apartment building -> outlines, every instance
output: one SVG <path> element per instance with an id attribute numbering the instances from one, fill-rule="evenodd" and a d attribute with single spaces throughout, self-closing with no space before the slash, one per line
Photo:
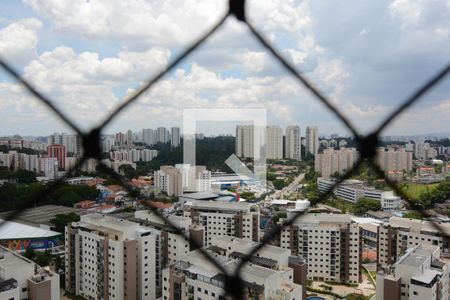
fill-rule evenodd
<path id="1" fill-rule="evenodd" d="M 307 128 L 306 126 L 305 141 L 305 149 L 306 154 L 310 154 L 315 155 L 318 153 L 319 146 L 318 131 L 318 127 L 316 126 L 308 126 Z"/>
<path id="2" fill-rule="evenodd" d="M 254 145 L 254 131 L 255 129 L 253 125 L 238 125 L 236 128 L 236 139 L 235 144 L 236 148 L 235 150 L 236 156 L 243 158 L 253 158 L 255 155 L 254 150 L 255 152 Z"/>
<path id="3" fill-rule="evenodd" d="M 295 125 L 290 125 L 292 126 L 287 126 L 285 133 L 285 158 L 290 159 L 297 160 L 301 160 L 301 134 L 300 127 Z"/>
<path id="4" fill-rule="evenodd" d="M 450 244 L 449 240 L 450 232 L 450 224 L 446 223 L 438 224 L 438 228 L 430 222 L 426 221 L 396 217 L 391 217 L 388 222 L 382 223 L 378 228 L 378 250 L 377 263 L 378 269 L 395 263 L 408 249 L 420 244 L 440 247 L 441 256 L 449 257 L 450 253 Z"/>
<path id="5" fill-rule="evenodd" d="M 173 263 L 178 260 L 183 259 L 187 253 L 203 246 L 204 238 L 204 228 L 200 225 L 196 225 L 192 223 L 192 219 L 188 217 L 173 215 L 166 216 L 166 220 L 163 220 L 156 215 L 152 211 L 146 210 L 141 211 L 135 211 L 135 217 L 130 220 L 137 223 L 138 223 L 142 226 L 158 230 L 161 237 L 161 246 L 162 250 L 161 255 L 163 265 Z M 173 225 L 181 231 L 186 237 L 177 233 L 169 224 Z"/>
<path id="6" fill-rule="evenodd" d="M 81 215 L 81 220 L 67 226 L 65 232 L 65 253 L 66 277 L 65 288 L 70 292 L 88 299 L 154 299 L 159 298 L 162 290 L 157 290 L 158 280 L 161 276 L 160 247 L 160 236 L 156 230 L 143 227 L 136 223 L 100 214 Z"/>
<path id="7" fill-rule="evenodd" d="M 385 148 L 381 147 L 377 148 L 376 155 L 376 160 L 383 171 L 388 172 L 397 172 L 399 171 L 404 172 L 408 172 L 412 171 L 413 163 L 412 164 L 413 158 L 412 152 L 408 151 L 404 148 L 400 148 L 396 149 L 392 148 Z"/>
<path id="8" fill-rule="evenodd" d="M 293 256 L 302 256 L 308 263 L 308 279 L 316 281 L 330 281 L 348 283 L 359 283 L 362 279 L 361 270 L 362 248 L 362 237 L 361 230 L 356 222 L 348 215 L 318 214 L 311 214 L 307 213 L 300 216 L 291 226 L 283 228 L 280 237 L 280 247 L 286 249 L 290 249 Z"/>
<path id="9" fill-rule="evenodd" d="M 307 263 L 302 257 L 296 256 L 291 256 L 290 250 L 271 245 L 267 245 L 251 256 L 250 263 L 251 263 L 268 268 L 280 270 L 286 267 L 292 268 L 294 272 L 293 277 L 293 282 L 302 286 L 302 290 L 303 298 L 306 298 L 307 274 Z M 228 236 L 221 236 L 214 239 L 209 249 L 212 249 L 219 254 L 238 259 L 242 258 L 260 243 Z"/>
<path id="10" fill-rule="evenodd" d="M 280 127 L 276 126 L 267 126 L 266 129 L 266 158 L 269 159 L 282 159 L 283 157 L 283 131 Z"/>
<path id="11" fill-rule="evenodd" d="M 404 255 L 393 265 L 385 268 L 377 273 L 376 296 L 376 300 L 413 300 L 426 299 L 447 300 L 449 292 L 449 272 L 448 263 L 440 259 L 440 248 L 436 246 L 430 246 L 419 245 L 408 249 Z"/>
<path id="12" fill-rule="evenodd" d="M 359 156 L 358 151 L 354 148 L 342 148 L 337 150 L 331 149 L 324 149 L 323 153 L 315 155 L 315 171 L 319 173 L 323 178 L 328 178 L 336 173 L 342 174 L 351 169 L 356 162 Z"/>
<path id="13" fill-rule="evenodd" d="M 373 199 L 379 201 L 383 210 L 391 210 L 398 209 L 401 204 L 401 197 L 394 195 L 394 191 L 388 191 L 376 189 L 372 187 L 365 186 L 363 182 L 359 180 L 352 180 L 346 180 L 341 183 L 335 188 L 333 189 L 333 193 L 338 197 L 349 202 L 356 203 L 360 198 L 365 197 Z M 327 191 L 332 188 L 336 181 L 336 180 L 331 178 L 327 179 L 323 178 L 318 178 L 317 182 L 318 186 L 318 190 L 323 193 Z"/>
<path id="14" fill-rule="evenodd" d="M 60 300 L 60 276 L 48 267 L 40 267 L 30 260 L 4 247 L 0 246 L 0 299 L 17 300 L 25 299 L 34 300 L 46 299 L 51 300 Z"/>
<path id="15" fill-rule="evenodd" d="M 183 192 L 196 192 L 211 191 L 211 171 L 206 170 L 206 166 L 196 165 L 193 166 L 189 164 L 176 164 L 174 168 L 177 168 L 181 174 L 182 178 L 182 186 Z"/>
<path id="16" fill-rule="evenodd" d="M 259 241 L 259 221 L 260 217 L 259 208 L 251 203 L 215 201 L 192 200 L 184 204 L 185 209 L 183 215 L 192 218 L 192 223 L 198 225 L 202 225 L 204 229 L 204 245 L 210 245 L 212 240 L 219 236 L 232 236 L 252 241 Z"/>
<path id="17" fill-rule="evenodd" d="M 303 286 L 294 282 L 295 272 L 300 273 L 299 265 L 294 266 L 295 270 L 287 265 L 288 252 L 273 246 L 266 252 L 271 254 L 271 258 L 263 257 L 255 258 L 253 262 L 244 266 L 240 272 L 244 287 L 243 299 L 303 299 Z M 225 276 L 208 260 L 199 251 L 195 250 L 187 254 L 184 260 L 179 261 L 163 271 L 164 283 L 163 299 L 167 300 L 172 299 L 225 299 Z M 244 246 L 253 246 L 240 239 L 222 237 L 217 244 L 204 248 L 229 273 L 234 272 L 238 265 L 241 252 L 237 251 Z"/>
<path id="18" fill-rule="evenodd" d="M 178 127 L 172 127 L 171 130 L 170 139 L 171 143 L 171 147 L 176 147 L 180 146 L 180 140 L 181 142 L 180 136 L 181 138 L 180 132 L 180 128 Z"/>
<path id="19" fill-rule="evenodd" d="M 179 169 L 172 166 L 161 166 L 159 171 L 156 171 L 154 174 L 155 187 L 159 188 L 163 191 L 167 193 L 168 196 L 179 196 L 183 194 L 183 185 L 182 174 Z"/>

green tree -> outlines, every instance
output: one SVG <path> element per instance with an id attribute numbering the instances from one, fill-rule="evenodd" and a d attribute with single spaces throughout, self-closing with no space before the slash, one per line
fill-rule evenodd
<path id="1" fill-rule="evenodd" d="M 64 233 L 65 227 L 68 224 L 73 222 L 77 222 L 80 220 L 80 216 L 75 213 L 72 212 L 68 214 L 56 214 L 55 217 L 50 220 L 50 223 L 54 225 L 55 230 L 59 232 Z"/>
<path id="2" fill-rule="evenodd" d="M 367 197 L 363 197 L 359 199 L 356 204 L 356 209 L 355 209 L 357 214 L 362 214 L 370 210 L 375 211 L 377 211 L 381 209 L 381 205 L 380 201 L 376 200 Z"/>
<path id="3" fill-rule="evenodd" d="M 280 190 L 285 187 L 285 183 L 284 180 L 281 179 L 277 179 L 273 181 L 273 186 L 274 184 L 275 189 Z"/>

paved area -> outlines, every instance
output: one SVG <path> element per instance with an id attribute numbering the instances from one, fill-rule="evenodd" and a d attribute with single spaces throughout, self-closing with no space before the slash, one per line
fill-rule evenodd
<path id="1" fill-rule="evenodd" d="M 364 274 L 363 275 L 363 282 L 361 283 L 356 287 L 351 287 L 343 285 L 333 285 L 322 282 L 314 282 L 312 283 L 312 287 L 316 289 L 323 289 L 323 288 L 319 286 L 324 284 L 332 287 L 332 292 L 333 292 L 342 296 L 344 296 L 352 293 L 361 294 L 367 296 L 375 293 L 375 290 L 373 286 L 368 277 Z M 331 296 L 326 296 L 326 295 L 322 297 L 324 297 L 327 299 L 333 299 L 333 297 Z"/>

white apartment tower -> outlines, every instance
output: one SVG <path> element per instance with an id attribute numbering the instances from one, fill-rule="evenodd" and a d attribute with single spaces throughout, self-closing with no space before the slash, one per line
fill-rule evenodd
<path id="1" fill-rule="evenodd" d="M 285 137 L 285 158 L 290 159 L 297 160 L 301 160 L 301 134 L 300 127 L 295 125 L 291 125 L 286 128 Z"/>
<path id="2" fill-rule="evenodd" d="M 408 249 L 418 245 L 437 246 L 441 248 L 441 255 L 449 257 L 450 253 L 450 224 L 446 223 L 441 223 L 438 228 L 430 222 L 426 221 L 396 217 L 391 217 L 388 222 L 378 225 L 378 238 L 377 265 L 378 269 L 394 264 Z"/>
<path id="3" fill-rule="evenodd" d="M 303 214 L 289 227 L 283 227 L 280 237 L 280 247 L 286 249 L 290 249 L 292 255 L 303 257 L 308 263 L 308 279 L 316 281 L 331 281 L 347 283 L 359 283 L 362 279 L 361 269 L 362 249 L 362 237 L 359 226 L 347 215 L 315 214 Z"/>
<path id="4" fill-rule="evenodd" d="M 44 299 L 49 300 L 60 300 L 60 278 L 58 274 L 53 271 L 51 267 L 40 267 L 30 260 L 4 247 L 0 246 L 0 299 L 8 299 L 19 300 L 23 299 L 36 300 Z"/>
<path id="5" fill-rule="evenodd" d="M 204 241 L 204 245 L 210 245 L 212 240 L 216 237 L 224 235 L 242 238 L 251 241 L 259 241 L 259 220 L 260 214 L 258 208 L 250 203 L 230 202 L 218 201 L 193 200 L 185 203 L 184 216 L 192 218 L 192 223 L 203 226 L 205 230 Z"/>
<path id="6" fill-rule="evenodd" d="M 155 186 L 156 187 L 167 193 L 168 196 L 179 196 L 183 194 L 183 181 L 182 174 L 179 169 L 172 166 L 161 166 L 159 171 L 154 172 L 154 176 Z"/>
<path id="7" fill-rule="evenodd" d="M 152 129 L 148 128 L 146 129 L 142 129 L 142 139 L 144 143 L 151 146 L 157 143 L 156 136 L 156 131 Z"/>
<path id="8" fill-rule="evenodd" d="M 139 224 L 105 215 L 96 214 L 82 215 L 81 220 L 66 227 L 65 236 L 66 290 L 74 294 L 79 295 L 87 299 L 155 299 L 160 296 L 157 292 L 157 278 L 161 276 L 160 254 L 158 232 L 152 229 L 141 227 Z"/>
<path id="9" fill-rule="evenodd" d="M 283 132 L 281 128 L 277 126 L 267 126 L 266 129 L 266 158 L 269 159 L 282 159 L 283 157 Z"/>
<path id="10" fill-rule="evenodd" d="M 298 300 L 303 299 L 304 290 L 302 285 L 295 282 L 296 274 L 300 273 L 303 266 L 299 264 L 293 265 L 289 259 L 289 253 L 278 247 L 268 245 L 265 252 L 258 253 L 258 257 L 255 256 L 249 264 L 245 264 L 240 271 L 240 275 L 243 281 L 243 299 L 265 299 Z M 203 299 L 207 300 L 220 299 L 225 299 L 225 276 L 208 260 L 198 250 L 190 252 L 181 260 L 171 265 L 163 271 L 164 285 L 163 298 L 168 300 L 183 299 Z M 233 272 L 239 263 L 240 258 L 256 244 L 240 239 L 223 236 L 214 240 L 211 246 L 203 248 L 228 272 Z"/>
<path id="11" fill-rule="evenodd" d="M 305 153 L 307 154 L 309 153 L 315 155 L 318 153 L 319 146 L 318 133 L 318 127 L 316 126 L 310 126 L 306 127 L 306 134 L 305 143 L 306 148 Z"/>
<path id="12" fill-rule="evenodd" d="M 413 300 L 426 299 L 447 300 L 449 296 L 449 272 L 448 263 L 440 259 L 440 249 L 436 246 L 425 246 L 420 244 L 416 246 L 408 249 L 404 255 L 394 264 L 385 268 L 377 273 L 376 296 L 376 300 Z"/>
<path id="13" fill-rule="evenodd" d="M 171 147 L 176 147 L 180 146 L 180 128 L 178 127 L 172 127 L 171 130 L 170 141 L 171 139 Z"/>

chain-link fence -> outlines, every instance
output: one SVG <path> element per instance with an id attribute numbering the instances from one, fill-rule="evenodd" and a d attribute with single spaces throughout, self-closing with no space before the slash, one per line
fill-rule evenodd
<path id="1" fill-rule="evenodd" d="M 446 76 L 450 71 L 450 64 L 447 65 L 403 102 L 394 112 L 389 115 L 375 131 L 366 136 L 360 134 L 357 130 L 338 108 L 279 53 L 259 31 L 249 23 L 246 17 L 246 6 L 244 0 L 230 0 L 228 12 L 209 30 L 172 60 L 166 68 L 155 76 L 151 78 L 142 86 L 113 110 L 101 124 L 89 132 L 84 132 L 79 128 L 62 112 L 55 107 L 50 99 L 41 93 L 14 70 L 4 59 L 0 58 L 0 64 L 3 70 L 23 85 L 29 92 L 43 103 L 65 123 L 82 138 L 83 155 L 76 165 L 69 170 L 65 176 L 47 185 L 46 189 L 30 198 L 18 209 L 6 215 L 3 222 L 16 218 L 28 208 L 36 204 L 47 194 L 52 193 L 56 187 L 75 171 L 89 158 L 97 159 L 101 170 L 105 172 L 115 179 L 130 192 L 137 193 L 135 189 L 125 181 L 123 177 L 112 170 L 102 163 L 101 158 L 100 136 L 103 128 L 111 122 L 122 110 L 131 105 L 146 91 L 172 70 L 190 54 L 201 45 L 222 26 L 228 17 L 235 17 L 249 28 L 251 33 L 267 51 L 271 53 L 275 61 L 280 64 L 294 77 L 298 80 L 299 84 L 305 87 L 324 105 L 350 130 L 357 145 L 360 155 L 358 161 L 325 192 L 321 192 L 316 202 L 320 202 L 330 196 L 334 188 L 357 171 L 363 162 L 368 162 L 378 175 L 400 196 L 407 201 L 411 209 L 418 211 L 423 216 L 428 217 L 424 208 L 416 201 L 412 201 L 409 196 L 393 181 L 386 177 L 384 172 L 375 160 L 376 148 L 379 144 L 380 133 L 397 117 L 413 104 L 418 101 Z M 225 290 L 228 296 L 235 299 L 243 299 L 244 283 L 240 276 L 240 270 L 251 260 L 252 256 L 280 234 L 283 227 L 292 225 L 303 212 L 298 212 L 294 216 L 271 229 L 250 253 L 242 257 L 236 269 L 231 273 L 227 271 L 205 250 L 200 247 L 195 239 L 189 241 L 225 275 Z M 187 238 L 186 234 L 162 215 L 155 207 L 148 207 L 179 234 Z M 439 223 L 431 222 L 434 227 L 446 235 Z"/>

